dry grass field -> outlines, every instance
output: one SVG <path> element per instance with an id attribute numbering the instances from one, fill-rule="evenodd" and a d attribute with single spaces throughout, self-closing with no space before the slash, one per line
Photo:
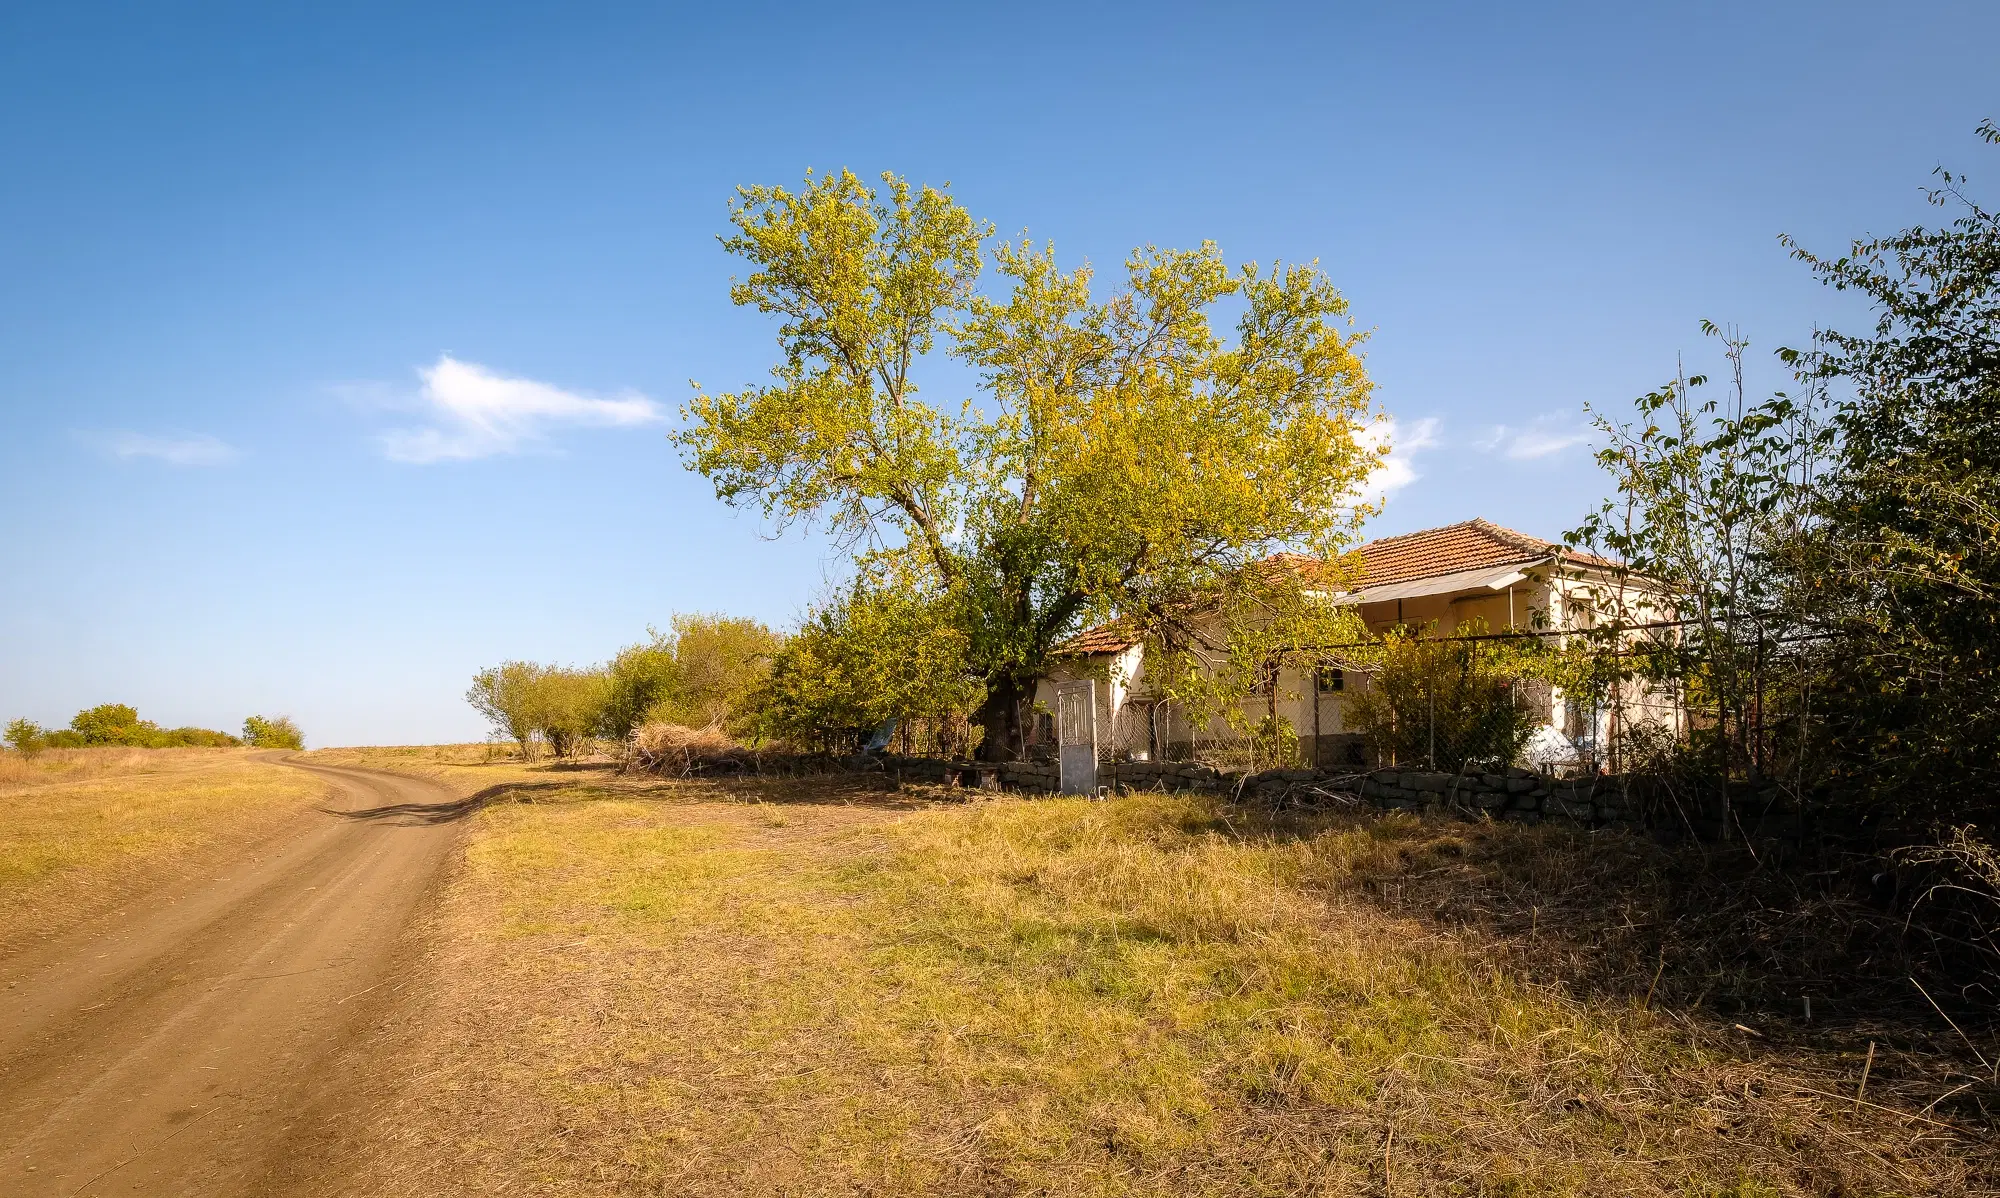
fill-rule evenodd
<path id="1" fill-rule="evenodd" d="M 1853 1025 L 1790 1025 L 1676 989 L 1676 972 L 1606 970 L 1622 950 L 1610 931 L 1583 936 L 1562 906 L 1540 907 L 1577 876 L 1645 872 L 1648 851 L 1555 832 L 1352 815 L 1275 818 L 1177 795 L 1103 801 L 992 799 L 821 782 L 715 784 L 622 779 L 606 768 L 483 762 L 472 751 L 346 751 L 343 762 L 413 770 L 485 798 L 423 955 L 434 998 L 402 1028 L 401 1065 L 352 1177 L 352 1194 L 1197 1194 L 1952 1195 L 1994 1192 L 1991 1083 L 1964 1084 L 1948 1049 L 1918 1034 Z M 1865 1100 L 1856 1102 L 1866 1040 L 1880 1039 Z M 1643 926 L 1649 913 L 1635 905 L 1607 923 Z"/>
<path id="2" fill-rule="evenodd" d="M 0 918 L 0 951 L 7 951 L 108 908 L 126 898 L 230 858 L 297 815 L 326 793 L 323 783 L 302 773 L 253 756 L 251 750 L 196 748 L 158 749 L 97 748 L 50 750 L 30 760 L 8 751 L 0 756 Z"/>

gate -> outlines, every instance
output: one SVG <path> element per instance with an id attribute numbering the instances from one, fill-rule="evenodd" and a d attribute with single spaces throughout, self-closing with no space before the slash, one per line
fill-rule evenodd
<path id="1" fill-rule="evenodd" d="M 1059 751 L 1059 785 L 1062 792 L 1068 794 L 1095 794 L 1097 782 L 1097 752 L 1096 685 L 1094 678 L 1056 683 L 1056 726 Z"/>

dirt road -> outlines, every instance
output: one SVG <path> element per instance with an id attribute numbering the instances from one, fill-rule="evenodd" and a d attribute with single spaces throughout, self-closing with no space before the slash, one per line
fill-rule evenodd
<path id="1" fill-rule="evenodd" d="M 373 771 L 304 765 L 339 788 L 325 807 L 253 857 L 217 862 L 211 877 L 152 896 L 0 965 L 0 1195 L 130 1194 L 187 1195 L 279 1194 L 317 1191 L 366 1068 L 372 1033 L 403 994 L 395 968 L 398 942 L 452 847 L 459 818 L 473 806 L 426 781 Z"/>

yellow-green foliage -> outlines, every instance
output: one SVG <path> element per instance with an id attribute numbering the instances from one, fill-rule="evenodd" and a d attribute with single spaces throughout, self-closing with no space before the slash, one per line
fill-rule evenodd
<path id="1" fill-rule="evenodd" d="M 477 673 L 466 695 L 467 702 L 493 723 L 496 729 L 516 741 L 524 753 L 532 753 L 544 743 L 560 758 L 578 752 L 599 727 L 611 690 L 611 680 L 603 668 L 580 669 L 512 660 Z"/>
<path id="2" fill-rule="evenodd" d="M 152 721 L 141 719 L 133 707 L 122 704 L 103 704 L 77 713 L 68 729 L 45 730 L 25 719 L 14 720 L 7 726 L 7 742 L 23 753 L 32 754 L 44 748 L 123 747 L 166 748 L 199 747 L 235 747 L 243 742 L 227 733 L 193 727 L 162 729 Z"/>
<path id="3" fill-rule="evenodd" d="M 967 638 L 945 603 L 903 587 L 862 583 L 810 615 L 775 656 L 770 676 L 758 698 L 758 721 L 762 730 L 801 746 L 851 750 L 856 747 L 838 734 L 876 726 L 891 718 L 943 721 L 969 713 L 984 695 L 984 688 L 967 676 Z"/>
<path id="4" fill-rule="evenodd" d="M 244 725 L 244 740 L 254 747 L 274 749 L 302 749 L 304 745 L 303 734 L 295 722 L 288 716 L 269 717 L 254 715 L 246 718 Z"/>
<path id="5" fill-rule="evenodd" d="M 649 719 L 692 726 L 739 727 L 752 704 L 754 694 L 768 676 L 782 639 L 768 627 L 753 619 L 702 614 L 679 614 L 673 617 L 673 668 L 671 685 L 644 713 Z"/>
<path id="6" fill-rule="evenodd" d="M 646 720 L 648 713 L 672 696 L 678 678 L 673 639 L 651 629 L 651 639 L 621 649 L 605 667 L 607 679 L 603 709 L 599 721 L 603 735 L 622 742 Z"/>
<path id="7" fill-rule="evenodd" d="M 17 718 L 8 723 L 0 740 L 25 757 L 34 757 L 46 748 L 45 731 L 38 724 L 24 718 Z"/>
<path id="8" fill-rule="evenodd" d="M 1365 736 L 1379 761 L 1455 771 L 1471 766 L 1491 769 L 1511 765 L 1527 742 L 1537 722 L 1522 690 L 1532 673 L 1544 672 L 1549 664 L 1531 643 L 1439 639 L 1433 628 L 1392 630 L 1367 656 L 1372 668 L 1366 687 L 1347 693 L 1344 716 L 1349 727 Z M 1481 623 L 1460 627 L 1459 635 L 1479 635 L 1486 631 Z"/>
<path id="9" fill-rule="evenodd" d="M 597 735 L 623 742 L 642 722 L 658 722 L 739 729 L 745 726 L 755 696 L 783 639 L 761 623 L 752 619 L 705 614 L 675 614 L 670 635 L 653 631 L 649 640 L 624 648 L 607 665 L 580 669 L 513 660 L 478 672 L 466 695 L 467 701 L 493 724 L 496 731 L 517 742 L 528 753 L 544 742 L 560 757 L 571 756 Z"/>
<path id="10" fill-rule="evenodd" d="M 1000 285 L 987 295 L 977 285 L 993 227 L 975 220 L 946 192 L 885 175 L 879 191 L 845 171 L 807 179 L 798 191 L 767 185 L 739 189 L 725 246 L 749 267 L 730 298 L 781 320 L 770 381 L 731 392 L 697 391 L 676 440 L 721 498 L 784 523 L 823 520 L 860 554 L 861 573 L 903 587 L 957 620 L 964 657 L 949 669 L 991 689 L 985 722 L 1018 738 L 1019 706 L 1061 642 L 1086 623 L 1118 614 L 1177 653 L 1201 641 L 1182 621 L 1199 604 L 1205 621 L 1236 635 L 1282 627 L 1295 645 L 1350 639 L 1352 614 L 1309 598 L 1291 573 L 1251 569 L 1278 549 L 1330 557 L 1351 540 L 1363 508 L 1352 502 L 1380 458 L 1361 432 L 1373 416 L 1370 388 L 1343 297 L 1315 265 L 1230 266 L 1212 242 L 1190 250 L 1135 249 L 1109 295 L 1094 294 L 1091 267 L 1060 270 L 1052 247 L 1000 243 L 990 254 Z M 965 403 L 955 390 L 931 401 L 917 383 L 940 347 L 979 371 L 985 400 Z M 1190 693 L 1214 671 L 1178 670 Z M 1216 327 L 1225 311 L 1236 315 L 1233 331 Z"/>

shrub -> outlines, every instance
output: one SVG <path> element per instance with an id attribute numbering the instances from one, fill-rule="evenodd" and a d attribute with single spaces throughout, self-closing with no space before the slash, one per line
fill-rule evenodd
<path id="1" fill-rule="evenodd" d="M 86 746 L 108 745 L 149 746 L 158 729 L 150 723 L 141 720 L 133 707 L 121 704 L 102 704 L 78 713 L 71 721 L 70 728 L 79 735 Z"/>
<path id="2" fill-rule="evenodd" d="M 959 722 L 977 707 L 986 689 L 967 671 L 965 634 L 953 624 L 945 605 L 893 589 L 859 585 L 834 603 L 814 612 L 776 655 L 768 681 L 759 696 L 758 729 L 804 747 L 851 751 L 857 747 L 857 732 L 878 726 L 889 719 L 926 721 L 940 727 Z"/>
<path id="3" fill-rule="evenodd" d="M 520 744 L 523 756 L 533 758 L 537 745 L 546 743 L 558 758 L 574 755 L 602 725 L 611 692 L 610 677 L 604 668 L 578 669 L 513 660 L 477 673 L 465 698 L 494 724 L 496 729 Z"/>
<path id="4" fill-rule="evenodd" d="M 650 641 L 630 646 L 620 651 L 608 666 L 605 699 L 600 721 L 600 732 L 607 737 L 622 742 L 631 737 L 652 710 L 667 701 L 677 685 L 678 673 L 673 639 L 654 632 Z"/>
<path id="5" fill-rule="evenodd" d="M 773 661 L 782 646 L 782 638 L 761 622 L 745 618 L 695 614 L 674 616 L 674 676 L 672 686 L 647 713 L 649 719 L 664 719 L 685 724 L 734 727 L 742 723 L 753 704 L 753 698 L 770 676 Z"/>
<path id="6" fill-rule="evenodd" d="M 557 758 L 576 756 L 600 724 L 609 689 L 607 672 L 601 668 L 583 669 L 551 667 L 540 667 L 531 687 L 531 716 L 535 729 L 548 744 Z"/>
<path id="7" fill-rule="evenodd" d="M 645 723 L 740 729 L 753 724 L 753 708 L 770 673 L 771 661 L 783 639 L 757 620 L 712 615 L 676 615 L 669 635 L 653 631 L 648 641 L 623 648 L 607 666 L 580 669 L 513 660 L 477 673 L 466 700 L 529 757 L 545 742 L 558 758 L 579 753 L 594 735 L 624 743 Z"/>
<path id="8" fill-rule="evenodd" d="M 6 724 L 3 736 L 6 743 L 25 757 L 33 758 L 46 747 L 45 732 L 36 723 L 21 717 Z"/>
<path id="9" fill-rule="evenodd" d="M 150 747 L 160 748 L 175 747 L 237 747 L 244 743 L 242 739 L 224 732 L 196 727 L 182 727 L 173 729 L 155 731 L 148 742 Z"/>
<path id="10" fill-rule="evenodd" d="M 508 661 L 478 672 L 465 696 L 468 703 L 489 720 L 496 730 L 517 742 L 526 758 L 534 755 L 533 745 L 536 738 L 535 713 L 535 684 L 542 667 L 530 662 Z"/>
<path id="11" fill-rule="evenodd" d="M 243 727 L 243 740 L 255 747 L 275 749 L 304 749 L 302 732 L 293 720 L 286 716 L 272 717 L 253 715 L 245 719 Z"/>
<path id="12" fill-rule="evenodd" d="M 1365 689 L 1349 693 L 1346 719 L 1365 737 L 1381 762 L 1429 763 L 1430 768 L 1455 772 L 1477 765 L 1505 765 L 1514 761 L 1530 737 L 1537 722 L 1520 695 L 1522 680 L 1498 653 L 1481 642 L 1450 641 L 1392 632 L 1384 641 L 1379 664 Z"/>

